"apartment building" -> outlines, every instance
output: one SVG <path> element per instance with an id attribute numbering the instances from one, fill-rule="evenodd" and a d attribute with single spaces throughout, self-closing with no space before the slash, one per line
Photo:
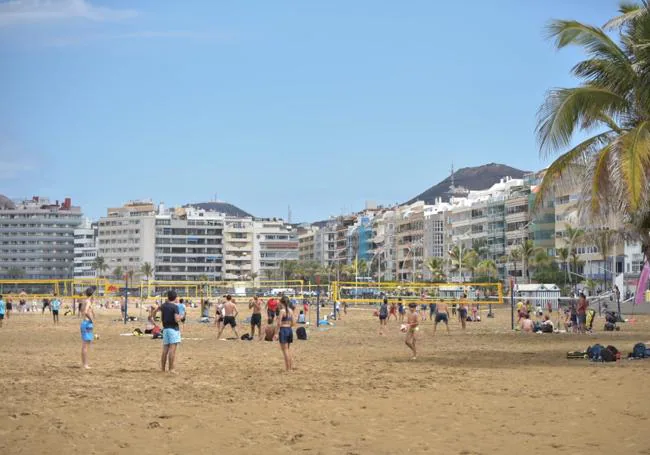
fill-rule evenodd
<path id="1" fill-rule="evenodd" d="M 272 219 L 274 220 L 256 220 L 254 223 L 254 237 L 253 260 L 254 268 L 253 272 L 264 279 L 271 277 L 282 278 L 282 272 L 281 265 L 283 261 L 297 261 L 299 258 L 299 241 L 297 229 L 281 220 Z"/>
<path id="2" fill-rule="evenodd" d="M 253 253 L 254 249 L 254 223 L 252 218 L 227 218 L 224 225 L 223 250 L 224 254 L 223 279 L 228 280 L 241 280 L 252 279 L 253 273 L 257 273 L 253 266 L 254 257 Z"/>
<path id="3" fill-rule="evenodd" d="M 316 252 L 315 248 L 316 238 L 319 228 L 315 226 L 302 226 L 298 228 L 299 256 L 299 261 L 315 261 L 316 257 Z"/>
<path id="4" fill-rule="evenodd" d="M 95 260 L 97 256 L 97 247 L 96 243 L 97 239 L 98 226 L 96 223 L 92 224 L 86 219 L 81 227 L 74 230 L 74 278 L 94 278 L 98 275 L 94 267 Z"/>
<path id="5" fill-rule="evenodd" d="M 225 215 L 215 212 L 209 212 L 191 207 L 187 207 L 166 211 L 162 210 L 156 215 L 155 224 L 155 271 L 154 275 L 157 280 L 174 281 L 195 281 L 203 279 L 218 280 L 222 279 L 223 255 L 223 238 Z"/>
<path id="6" fill-rule="evenodd" d="M 420 201 L 404 208 L 398 221 L 396 237 L 396 251 L 397 273 L 398 279 L 407 281 L 422 280 L 424 261 L 424 224 L 425 203 Z"/>
<path id="7" fill-rule="evenodd" d="M 423 239 L 424 253 L 424 260 L 425 264 L 423 272 L 426 279 L 433 279 L 431 272 L 426 265 L 429 258 L 434 257 L 444 260 L 448 260 L 448 251 L 451 244 L 451 224 L 450 211 L 452 207 L 449 203 L 443 203 L 441 199 L 438 199 L 433 206 L 425 206 L 424 211 L 424 235 Z M 443 271 L 447 269 L 443 265 Z"/>
<path id="8" fill-rule="evenodd" d="M 155 261 L 156 209 L 152 201 L 131 201 L 121 207 L 107 209 L 107 216 L 100 218 L 98 223 L 97 242 L 97 255 L 104 258 L 107 269 L 104 275 L 110 275 L 115 268 L 119 267 L 126 272 L 131 270 L 136 271 L 146 262 L 153 265 Z"/>
<path id="9" fill-rule="evenodd" d="M 314 234 L 314 260 L 325 267 L 330 267 L 336 263 L 336 221 L 331 221 L 318 228 L 318 229 Z"/>
<path id="10" fill-rule="evenodd" d="M 83 215 L 80 208 L 72 205 L 71 199 L 67 198 L 61 203 L 36 196 L 31 199 L 14 203 L 3 196 L 0 208 L 0 278 L 51 279 L 64 279 L 73 277 L 74 267 L 74 231 L 83 224 Z"/>

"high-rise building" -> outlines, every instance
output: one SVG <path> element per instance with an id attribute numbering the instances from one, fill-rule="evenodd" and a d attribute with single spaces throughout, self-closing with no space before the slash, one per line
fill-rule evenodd
<path id="1" fill-rule="evenodd" d="M 222 279 L 223 253 L 223 235 L 225 219 L 224 214 L 189 207 L 176 209 L 161 213 L 156 216 L 155 249 L 155 275 L 156 280 L 178 281 L 217 280 Z"/>
<path id="2" fill-rule="evenodd" d="M 98 227 L 96 223 L 91 224 L 87 219 L 79 228 L 74 230 L 74 278 L 94 278 L 98 275 L 94 267 L 97 254 L 97 248 L 96 246 Z"/>
<path id="3" fill-rule="evenodd" d="M 315 226 L 302 226 L 298 228 L 299 256 L 299 261 L 315 261 L 316 254 L 315 253 L 315 238 L 319 228 Z"/>
<path id="4" fill-rule="evenodd" d="M 73 277 L 74 261 L 74 231 L 83 223 L 83 216 L 80 208 L 73 206 L 70 199 L 66 198 L 61 204 L 57 201 L 51 202 L 48 198 L 34 197 L 30 200 L 19 201 L 16 205 L 4 197 L 0 206 L 0 278 L 51 279 L 64 279 Z"/>
<path id="5" fill-rule="evenodd" d="M 336 221 L 329 221 L 319 228 L 314 234 L 314 260 L 325 267 L 329 267 L 336 263 Z"/>
<path id="6" fill-rule="evenodd" d="M 155 260 L 156 208 L 152 201 L 132 201 L 119 208 L 108 208 L 106 217 L 100 218 L 98 225 L 97 248 L 97 256 L 104 258 L 107 269 L 102 275 L 112 276 L 114 270 L 119 266 L 124 272 L 131 271 L 136 271 L 146 262 L 153 265 Z"/>
<path id="7" fill-rule="evenodd" d="M 270 277 L 274 277 L 283 278 L 282 273 L 281 264 L 285 261 L 297 261 L 299 258 L 299 241 L 297 229 L 281 220 L 256 220 L 254 223 L 254 241 L 253 256 L 254 272 L 263 279 Z"/>
<path id="8" fill-rule="evenodd" d="M 251 279 L 255 271 L 253 262 L 254 260 L 253 252 L 254 248 L 254 223 L 252 218 L 247 217 L 245 218 L 229 218 L 225 219 L 223 248 L 224 254 L 223 279 L 228 280 L 240 280 Z"/>

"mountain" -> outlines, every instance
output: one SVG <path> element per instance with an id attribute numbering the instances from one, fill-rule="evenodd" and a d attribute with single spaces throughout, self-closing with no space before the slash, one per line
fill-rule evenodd
<path id="1" fill-rule="evenodd" d="M 494 163 L 490 163 L 481 166 L 473 167 L 468 167 L 457 170 L 453 175 L 454 179 L 454 185 L 457 189 L 461 187 L 467 190 L 482 190 L 490 188 L 493 184 L 498 183 L 503 177 L 522 178 L 529 171 L 524 171 L 501 164 Z M 428 204 L 433 204 L 436 198 L 442 198 L 443 201 L 448 201 L 452 195 L 450 191 L 452 180 L 450 176 L 407 202 L 406 204 L 410 204 L 418 201 L 423 201 Z"/>
<path id="2" fill-rule="evenodd" d="M 185 205 L 185 207 L 189 207 L 189 206 L 208 211 L 212 211 L 222 213 L 228 216 L 239 217 L 252 217 L 252 215 L 248 213 L 236 206 L 225 202 L 207 202 L 203 203 L 194 203 Z"/>

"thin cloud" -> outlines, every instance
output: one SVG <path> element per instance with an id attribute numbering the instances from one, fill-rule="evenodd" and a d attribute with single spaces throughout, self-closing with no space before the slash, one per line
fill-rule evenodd
<path id="1" fill-rule="evenodd" d="M 39 173 L 47 164 L 47 158 L 27 149 L 20 143 L 1 133 L 0 134 L 0 181 L 16 179 L 29 174 L 31 178 L 34 172 Z"/>
<path id="2" fill-rule="evenodd" d="M 45 45 L 53 47 L 63 47 L 88 44 L 95 42 L 117 40 L 146 39 L 181 39 L 208 42 L 227 42 L 232 40 L 233 36 L 227 33 L 211 32 L 201 32 L 185 30 L 172 30 L 168 31 L 139 31 L 120 33 L 96 34 L 88 34 L 84 35 L 52 38 L 47 41 Z"/>
<path id="3" fill-rule="evenodd" d="M 10 0 L 0 3 L 0 27 L 56 22 L 63 22 L 69 20 L 80 19 L 97 22 L 112 21 L 119 21 L 137 16 L 136 10 L 118 9 L 96 6 L 85 0 Z"/>

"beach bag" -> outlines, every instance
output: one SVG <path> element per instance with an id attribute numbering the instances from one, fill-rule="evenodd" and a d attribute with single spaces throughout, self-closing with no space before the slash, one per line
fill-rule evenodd
<path id="1" fill-rule="evenodd" d="M 249 341 L 253 339 L 249 333 L 244 333 L 246 334 L 241 335 L 240 339 L 244 341 Z"/>
<path id="2" fill-rule="evenodd" d="M 642 359 L 648 357 L 647 355 L 647 351 L 646 346 L 644 343 L 637 343 L 633 348 L 632 352 L 631 357 L 637 359 Z"/>
<path id="3" fill-rule="evenodd" d="M 296 330 L 296 334 L 298 339 L 301 340 L 307 340 L 307 333 L 305 328 L 303 327 L 298 327 Z"/>
<path id="4" fill-rule="evenodd" d="M 552 326 L 549 324 L 542 324 L 541 327 L 541 332 L 544 333 L 553 333 L 553 326 Z"/>
<path id="5" fill-rule="evenodd" d="M 604 330 L 607 331 L 614 331 L 616 326 L 615 325 L 614 323 L 610 322 L 606 322 L 604 326 Z"/>

